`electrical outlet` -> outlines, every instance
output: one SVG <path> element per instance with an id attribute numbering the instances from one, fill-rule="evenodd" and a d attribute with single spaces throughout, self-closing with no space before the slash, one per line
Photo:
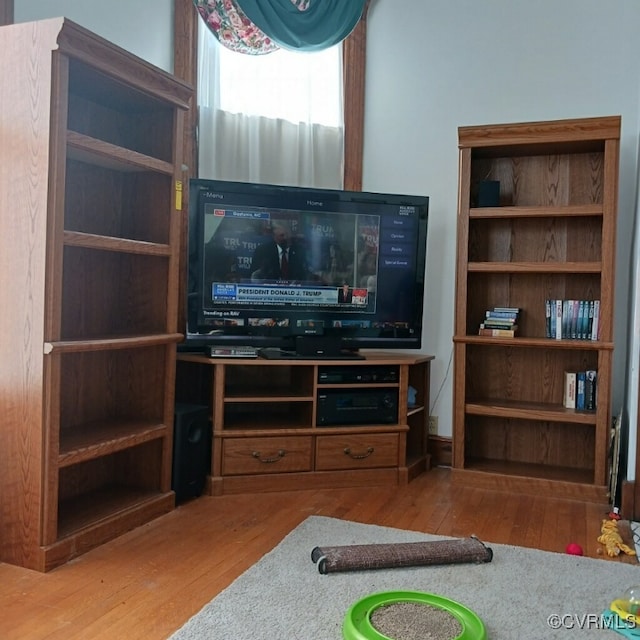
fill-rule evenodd
<path id="1" fill-rule="evenodd" d="M 437 435 L 438 431 L 438 417 L 436 416 L 429 416 L 428 427 L 428 431 L 429 435 Z"/>

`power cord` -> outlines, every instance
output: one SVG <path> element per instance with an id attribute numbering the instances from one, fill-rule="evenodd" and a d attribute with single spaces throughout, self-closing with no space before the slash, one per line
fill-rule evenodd
<path id="1" fill-rule="evenodd" d="M 436 405 L 445 383 L 449 375 L 453 357 L 454 347 L 452 346 L 450 355 L 446 370 L 441 384 L 436 394 L 436 396 L 429 412 L 429 416 L 432 416 Z"/>

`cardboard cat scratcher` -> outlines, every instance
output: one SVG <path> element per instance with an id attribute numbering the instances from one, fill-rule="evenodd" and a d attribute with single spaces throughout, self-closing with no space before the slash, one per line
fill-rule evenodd
<path id="1" fill-rule="evenodd" d="M 377 569 L 463 563 L 483 563 L 490 562 L 494 556 L 492 550 L 474 536 L 467 538 L 418 542 L 314 547 L 310 556 L 321 574 L 343 571 Z"/>

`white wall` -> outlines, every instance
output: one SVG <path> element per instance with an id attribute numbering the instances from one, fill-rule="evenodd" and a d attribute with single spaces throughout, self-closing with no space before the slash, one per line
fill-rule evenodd
<path id="1" fill-rule="evenodd" d="M 640 48 L 640 3 L 635 0 L 536 0 L 532 3 L 509 0 L 405 0 L 400 6 L 391 0 L 374 0 L 368 18 L 365 129 L 363 189 L 430 195 L 430 211 L 426 287 L 424 351 L 433 354 L 432 405 L 444 380 L 443 388 L 433 408 L 443 435 L 452 434 L 452 371 L 447 369 L 451 354 L 454 314 L 457 184 L 458 173 L 457 132 L 458 126 L 609 115 L 622 115 L 622 128 L 616 293 L 613 409 L 615 413 L 623 407 L 626 372 L 631 239 L 636 207 Z"/>
<path id="2" fill-rule="evenodd" d="M 135 0 L 109 0 L 105 2 L 86 0 L 58 0 L 54 2 L 42 0 L 14 0 L 14 22 L 22 22 L 64 16 L 168 72 L 173 72 L 173 0 L 156 0 L 152 3 Z"/>

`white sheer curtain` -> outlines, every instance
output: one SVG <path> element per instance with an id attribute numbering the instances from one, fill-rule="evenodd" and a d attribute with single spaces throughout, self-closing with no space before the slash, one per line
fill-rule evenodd
<path id="1" fill-rule="evenodd" d="M 297 53 L 281 50 L 269 54 L 253 56 L 230 51 L 220 44 L 202 22 L 199 27 L 198 116 L 199 177 L 206 178 L 327 188 L 343 187 L 344 129 L 342 83 L 342 45 L 317 53 Z"/>

